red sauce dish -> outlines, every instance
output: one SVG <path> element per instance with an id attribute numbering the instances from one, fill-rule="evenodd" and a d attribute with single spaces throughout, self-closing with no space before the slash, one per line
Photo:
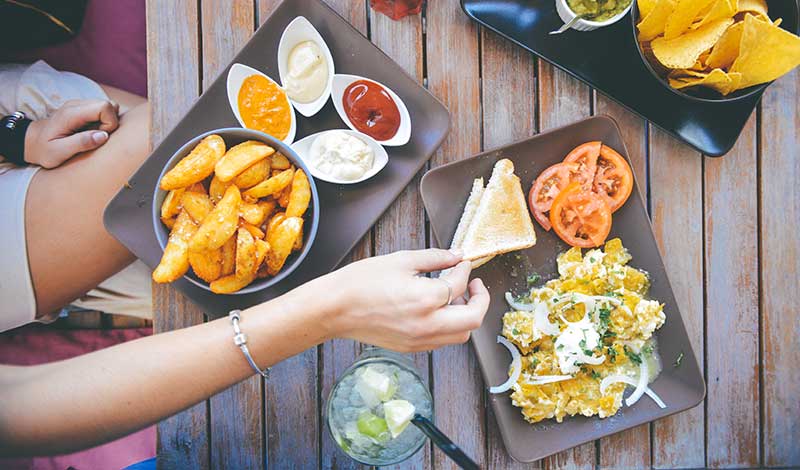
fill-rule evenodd
<path id="1" fill-rule="evenodd" d="M 346 115 L 356 129 L 378 141 L 387 141 L 396 135 L 400 127 L 401 119 L 399 108 L 386 89 L 377 83 L 367 80 L 357 80 L 349 85 L 344 91 L 342 98 L 343 107 Z"/>

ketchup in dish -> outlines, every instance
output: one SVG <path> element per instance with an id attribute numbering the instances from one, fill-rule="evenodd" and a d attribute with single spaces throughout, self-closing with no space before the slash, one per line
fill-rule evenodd
<path id="1" fill-rule="evenodd" d="M 376 83 L 365 80 L 359 80 L 350 84 L 344 91 L 342 100 L 345 113 L 355 128 L 359 131 L 379 141 L 389 140 L 396 134 L 400 126 L 400 113 L 396 103 L 385 89 Z"/>

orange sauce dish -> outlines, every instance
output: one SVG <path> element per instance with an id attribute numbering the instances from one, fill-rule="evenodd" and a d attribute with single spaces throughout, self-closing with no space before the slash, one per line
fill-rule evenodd
<path id="1" fill-rule="evenodd" d="M 260 75 L 251 75 L 244 80 L 240 89 L 238 97 L 238 106 L 240 115 L 247 128 L 257 130 L 273 136 L 278 139 L 282 140 L 288 136 L 291 125 L 291 111 L 288 99 L 284 91 L 274 82 Z"/>

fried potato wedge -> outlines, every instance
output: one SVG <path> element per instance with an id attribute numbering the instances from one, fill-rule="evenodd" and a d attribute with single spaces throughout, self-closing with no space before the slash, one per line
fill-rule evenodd
<path id="1" fill-rule="evenodd" d="M 271 155 L 271 168 L 278 170 L 285 170 L 290 168 L 291 164 L 287 157 L 281 154 L 276 152 Z"/>
<path id="2" fill-rule="evenodd" d="M 255 277 L 258 266 L 256 264 L 256 246 L 254 237 L 244 228 L 239 228 L 236 239 L 236 258 L 235 277 L 239 279 L 249 279 L 251 282 Z"/>
<path id="3" fill-rule="evenodd" d="M 276 175 L 269 178 L 244 192 L 244 195 L 255 198 L 260 198 L 277 194 L 292 183 L 294 171 L 290 168 Z"/>
<path id="4" fill-rule="evenodd" d="M 266 232 L 267 236 L 266 239 L 269 239 L 269 233 L 275 230 L 276 227 L 285 220 L 286 216 L 285 212 L 278 212 L 273 216 L 267 224 Z"/>
<path id="5" fill-rule="evenodd" d="M 213 209 L 214 205 L 206 194 L 197 192 L 186 191 L 181 198 L 181 204 L 184 210 L 190 215 L 194 222 L 200 224 Z"/>
<path id="6" fill-rule="evenodd" d="M 163 218 L 162 216 L 161 221 L 168 229 L 172 230 L 176 222 L 176 217 L 168 218 Z"/>
<path id="7" fill-rule="evenodd" d="M 269 176 L 270 170 L 270 158 L 265 158 L 253 164 L 233 179 L 233 184 L 234 184 L 241 189 L 247 189 L 265 180 Z"/>
<path id="8" fill-rule="evenodd" d="M 190 242 L 190 249 L 194 251 L 204 251 L 219 248 L 233 235 L 237 228 L 239 216 L 239 206 L 241 202 L 241 196 L 239 190 L 235 185 L 230 185 L 226 191 L 224 196 L 203 221 L 197 232 L 192 238 Z"/>
<path id="9" fill-rule="evenodd" d="M 181 208 L 181 198 L 185 191 L 185 188 L 180 188 L 178 189 L 170 190 L 165 197 L 161 207 L 161 219 L 169 219 L 177 216 Z"/>
<path id="10" fill-rule="evenodd" d="M 231 274 L 220 278 L 210 283 L 210 288 L 212 292 L 219 294 L 230 294 L 238 291 L 247 286 L 253 280 L 247 279 L 242 279 L 238 278 L 233 274 Z"/>
<path id="11" fill-rule="evenodd" d="M 303 224 L 303 219 L 298 217 L 288 217 L 271 231 L 267 240 L 270 246 L 266 261 L 269 274 L 274 276 L 281 270 L 292 250 L 296 239 L 300 236 Z"/>
<path id="12" fill-rule="evenodd" d="M 243 172 L 255 163 L 266 158 L 275 152 L 273 148 L 263 143 L 255 141 L 246 141 L 231 148 L 216 164 L 214 172 L 216 177 L 223 182 L 227 182 L 232 180 L 238 175 Z"/>
<path id="13" fill-rule="evenodd" d="M 188 257 L 191 268 L 198 277 L 209 283 L 210 283 L 222 276 L 223 247 L 216 249 L 197 252 L 190 251 Z"/>
<path id="14" fill-rule="evenodd" d="M 277 197 L 277 201 L 279 206 L 285 209 L 288 206 L 290 193 L 291 191 L 291 186 L 287 186 L 284 190 L 280 192 L 280 193 Z"/>
<path id="15" fill-rule="evenodd" d="M 193 184 L 186 188 L 186 191 L 190 192 L 194 192 L 198 193 L 207 194 L 206 188 L 202 182 L 198 182 Z"/>
<path id="16" fill-rule="evenodd" d="M 241 219 L 239 223 L 239 228 L 243 228 L 249 232 L 251 236 L 257 239 L 262 239 L 265 237 L 265 233 L 259 228 L 253 225 L 248 223 L 242 219 Z"/>
<path id="17" fill-rule="evenodd" d="M 170 170 L 162 177 L 160 184 L 161 189 L 165 190 L 169 190 L 187 187 L 192 184 L 203 180 L 212 174 L 217 163 L 225 153 L 225 142 L 220 136 L 213 134 L 204 138 L 187 156 L 182 159 Z"/>
<path id="18" fill-rule="evenodd" d="M 222 268 L 221 275 L 226 276 L 235 272 L 236 238 L 234 235 L 225 242 L 221 248 L 222 262 L 221 260 Z"/>
<path id="19" fill-rule="evenodd" d="M 211 180 L 208 193 L 214 203 L 218 202 L 224 195 L 227 189 L 232 183 L 230 182 L 225 183 L 221 181 L 215 176 Z"/>
<path id="20" fill-rule="evenodd" d="M 262 225 L 271 211 L 268 204 L 243 202 L 240 206 L 240 217 L 248 223 L 258 227 Z"/>
<path id="21" fill-rule="evenodd" d="M 310 184 L 307 176 L 302 169 L 298 169 L 295 173 L 288 198 L 288 202 L 286 208 L 286 215 L 289 217 L 302 217 L 308 208 L 311 197 L 311 193 Z"/>
<path id="22" fill-rule="evenodd" d="M 189 215 L 185 211 L 181 211 L 170 234 L 160 262 L 152 274 L 152 278 L 155 282 L 162 283 L 167 283 L 176 280 L 185 274 L 189 268 L 189 262 L 188 257 L 189 251 L 188 247 L 190 239 L 195 235 L 197 228 Z"/>
<path id="23" fill-rule="evenodd" d="M 264 264 L 265 258 L 271 247 L 267 241 L 255 239 L 256 247 L 256 265 L 259 270 Z"/>

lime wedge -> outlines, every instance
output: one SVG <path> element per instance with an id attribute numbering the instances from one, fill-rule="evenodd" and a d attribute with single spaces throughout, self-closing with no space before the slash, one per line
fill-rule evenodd
<path id="1" fill-rule="evenodd" d="M 414 415 L 415 411 L 414 405 L 405 400 L 392 400 L 383 404 L 386 424 L 394 439 L 403 432 L 410 422 Z"/>
<path id="2" fill-rule="evenodd" d="M 357 420 L 357 428 L 360 433 L 373 439 L 377 442 L 384 442 L 388 440 L 390 436 L 386 420 L 377 416 L 369 411 L 364 411 L 359 416 Z"/>
<path id="3" fill-rule="evenodd" d="M 397 387 L 397 380 L 371 367 L 366 367 L 360 375 L 355 387 L 367 406 L 371 408 L 383 402 L 391 399 L 395 392 Z"/>

